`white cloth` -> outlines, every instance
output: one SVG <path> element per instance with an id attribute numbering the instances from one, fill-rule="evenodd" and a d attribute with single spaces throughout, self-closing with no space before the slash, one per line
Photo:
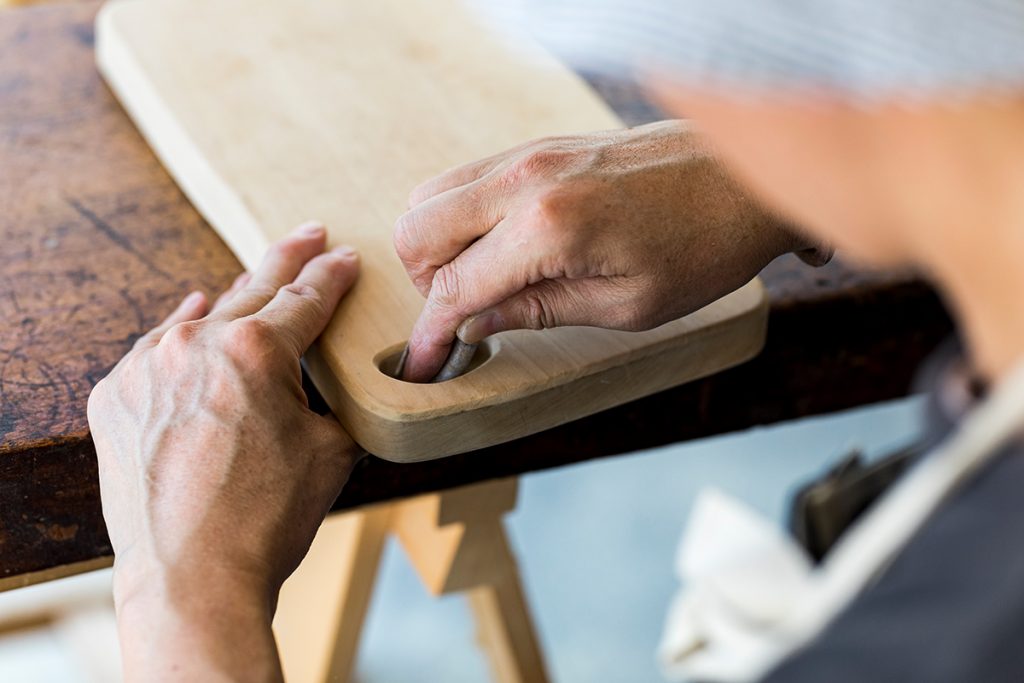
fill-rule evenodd
<path id="1" fill-rule="evenodd" d="M 756 513 L 714 491 L 700 497 L 683 539 L 677 560 L 677 572 L 684 585 L 669 612 L 658 656 L 665 675 L 673 680 L 753 681 L 763 676 L 776 664 L 820 633 L 889 563 L 947 496 L 1019 434 L 1024 426 L 1024 364 L 1002 381 L 993 394 L 965 419 L 949 439 L 924 458 L 854 524 L 820 564 L 813 567 L 801 548 L 770 522 L 758 518 Z"/>
<path id="2" fill-rule="evenodd" d="M 673 679 L 710 678 L 726 681 L 743 681 L 751 677 L 751 668 L 759 658 L 761 633 L 784 620 L 799 599 L 813 566 L 806 552 L 778 527 L 741 503 L 714 489 L 708 489 L 699 494 L 677 555 L 676 572 L 685 588 L 675 599 L 670 609 L 659 651 L 659 659 L 666 676 Z"/>

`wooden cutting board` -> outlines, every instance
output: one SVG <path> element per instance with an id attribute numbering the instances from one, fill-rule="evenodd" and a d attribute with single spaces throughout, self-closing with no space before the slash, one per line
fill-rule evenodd
<path id="1" fill-rule="evenodd" d="M 764 292 L 758 280 L 693 315 L 641 334 L 572 327 L 543 332 L 515 331 L 496 336 L 482 344 L 484 363 L 464 376 L 438 385 L 412 385 L 386 376 L 378 367 L 401 350 L 424 303 L 393 251 L 391 233 L 412 186 L 442 171 L 540 136 L 620 127 L 618 119 L 578 77 L 543 52 L 511 50 L 457 0 L 118 0 L 105 6 L 98 20 L 97 62 L 107 81 L 182 189 L 249 269 L 257 264 L 268 244 L 308 218 L 326 222 L 333 243 L 352 243 L 362 253 L 363 273 L 307 360 L 311 375 L 344 426 L 370 452 L 394 461 L 416 461 L 471 450 L 530 434 L 732 366 L 755 355 L 763 343 L 767 310 Z"/>

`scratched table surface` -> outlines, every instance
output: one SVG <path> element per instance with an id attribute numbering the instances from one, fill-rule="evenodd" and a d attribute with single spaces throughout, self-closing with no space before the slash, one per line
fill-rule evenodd
<path id="1" fill-rule="evenodd" d="M 77 3 L 0 11 L 0 590 L 109 563 L 111 550 L 101 516 L 95 460 L 84 409 L 91 388 L 142 333 L 172 309 L 183 294 L 196 287 L 212 295 L 225 287 L 241 267 L 171 181 L 99 78 L 93 65 L 93 18 L 99 3 Z M 621 453 L 802 416 L 826 412 L 905 395 L 917 362 L 950 332 L 950 320 L 931 290 L 906 274 L 860 272 L 837 261 L 822 269 L 811 269 L 786 256 L 763 273 L 773 302 L 767 347 L 759 358 L 743 366 L 516 442 L 439 461 L 400 466 L 369 457 L 361 463 L 335 507 L 339 509 Z M 631 124 L 657 118 L 632 87 L 595 82 L 599 90 Z"/>

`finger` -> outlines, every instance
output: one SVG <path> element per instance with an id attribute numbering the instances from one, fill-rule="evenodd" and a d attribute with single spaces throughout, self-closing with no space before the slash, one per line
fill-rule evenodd
<path id="1" fill-rule="evenodd" d="M 249 315 L 261 309 L 273 298 L 280 287 L 293 281 L 307 262 L 314 257 L 323 252 L 326 241 L 326 228 L 318 222 L 308 222 L 297 227 L 289 235 L 275 243 L 270 247 L 258 268 L 254 271 L 248 284 L 218 311 L 218 316 L 233 318 Z"/>
<path id="2" fill-rule="evenodd" d="M 490 231 L 502 220 L 505 209 L 511 198 L 496 183 L 479 180 L 466 185 L 454 188 L 432 197 L 406 212 L 396 223 L 394 237 L 395 249 L 411 280 L 423 296 L 427 296 L 437 268 L 451 261 L 476 240 Z"/>
<path id="3" fill-rule="evenodd" d="M 466 185 L 482 177 L 504 162 L 515 150 L 511 150 L 450 169 L 422 183 L 414 188 L 409 195 L 408 204 L 409 208 L 413 208 L 425 201 L 452 189 Z"/>
<path id="4" fill-rule="evenodd" d="M 543 138 L 528 140 L 514 147 L 485 158 L 460 166 L 448 170 L 414 188 L 410 194 L 407 205 L 411 208 L 439 194 L 482 178 L 499 168 L 508 166 L 532 151 L 546 149 L 554 143 L 561 147 L 576 146 L 587 143 L 585 138 Z"/>
<path id="5" fill-rule="evenodd" d="M 170 328 L 177 324 L 202 318 L 207 312 L 207 299 L 201 291 L 194 291 L 187 295 L 179 304 L 171 314 L 155 327 L 137 340 L 134 348 L 142 348 L 154 346 Z"/>
<path id="6" fill-rule="evenodd" d="M 315 424 L 314 428 L 321 436 L 323 447 L 318 450 L 337 462 L 343 471 L 362 460 L 368 455 L 367 451 L 354 442 L 352 438 L 332 413 L 324 415 L 313 414 L 311 418 Z M 342 473 L 347 477 L 347 472 Z"/>
<path id="7" fill-rule="evenodd" d="M 358 255 L 351 247 L 339 247 L 309 261 L 293 282 L 280 288 L 269 304 L 255 315 L 269 324 L 273 330 L 285 340 L 298 359 L 323 331 L 342 297 L 355 281 L 359 266 Z"/>
<path id="8" fill-rule="evenodd" d="M 309 434 L 316 448 L 318 471 L 313 481 L 310 493 L 323 503 L 323 514 L 326 515 L 348 480 L 355 465 L 366 456 L 366 451 L 356 444 L 332 414 L 322 416 L 311 414 L 309 425 L 304 429 L 304 433 Z"/>
<path id="9" fill-rule="evenodd" d="M 491 335 L 510 330 L 521 329 L 541 330 L 564 326 L 590 326 L 611 329 L 634 329 L 645 324 L 642 313 L 635 305 L 637 290 L 623 279 L 596 277 L 579 280 L 560 279 L 543 281 L 526 288 L 502 302 L 464 321 L 457 330 L 457 337 L 466 343 L 475 344 Z"/>
<path id="10" fill-rule="evenodd" d="M 549 257 L 540 240 L 519 240 L 515 229 L 495 230 L 469 247 L 455 259 L 437 271 L 424 308 L 414 327 L 409 343 L 403 379 L 416 382 L 428 382 L 441 367 L 446 359 L 457 328 L 465 319 L 495 305 L 542 278 L 540 264 Z"/>
<path id="11" fill-rule="evenodd" d="M 247 285 L 251 278 L 251 273 L 247 272 L 241 272 L 235 279 L 229 288 L 222 293 L 215 301 L 210 310 L 211 313 L 215 313 L 222 309 L 233 297 Z"/>

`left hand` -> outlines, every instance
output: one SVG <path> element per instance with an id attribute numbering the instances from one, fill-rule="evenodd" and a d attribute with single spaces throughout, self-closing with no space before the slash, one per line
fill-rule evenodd
<path id="1" fill-rule="evenodd" d="M 133 629 L 145 622 L 147 632 L 158 632 L 157 621 L 176 610 L 193 615 L 182 620 L 192 629 L 205 618 L 223 621 L 234 607 L 247 605 L 267 618 L 282 583 L 304 557 L 319 526 L 346 481 L 360 451 L 332 416 L 324 417 L 310 411 L 301 384 L 300 357 L 324 329 L 338 303 L 356 277 L 359 262 L 352 249 L 342 248 L 324 253 L 326 235 L 322 226 L 305 225 L 272 247 L 250 280 L 244 277 L 209 311 L 202 294 L 192 294 L 161 324 L 142 338 L 90 395 L 88 415 L 97 454 L 104 516 L 115 555 L 114 589 L 120 617 L 132 600 L 146 605 Z M 135 673 L 143 680 L 163 679 L 148 653 L 135 660 Z M 128 675 L 132 673 L 132 642 L 124 642 Z"/>

